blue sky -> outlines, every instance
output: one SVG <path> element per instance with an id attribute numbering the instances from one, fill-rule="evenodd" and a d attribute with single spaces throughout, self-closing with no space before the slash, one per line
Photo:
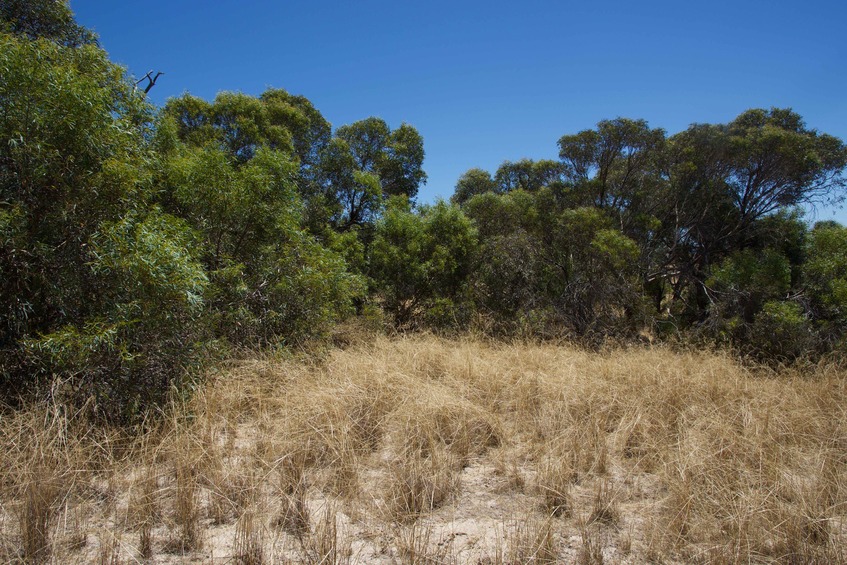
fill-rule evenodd
<path id="1" fill-rule="evenodd" d="M 166 72 L 149 95 L 155 104 L 186 92 L 211 100 L 219 90 L 232 90 L 257 95 L 270 86 L 308 97 L 335 127 L 374 115 L 395 127 L 407 121 L 424 135 L 428 181 L 419 194 L 422 202 L 450 196 L 459 174 L 474 166 L 494 171 L 503 160 L 556 158 L 558 137 L 592 127 L 600 120 L 620 116 L 643 119 L 674 134 L 695 122 L 725 123 L 749 107 L 793 107 L 812 127 L 847 140 L 847 3 L 838 1 L 586 2 L 526 0 L 522 2 L 435 0 L 427 2 L 385 1 L 155 0 L 70 0 L 79 22 L 95 30 L 112 59 L 139 77 L 151 69 Z M 847 222 L 847 210 L 819 209 L 816 218 Z"/>

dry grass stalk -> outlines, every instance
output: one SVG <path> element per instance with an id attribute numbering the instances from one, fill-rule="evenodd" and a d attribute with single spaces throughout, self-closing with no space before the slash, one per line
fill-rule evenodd
<path id="1" fill-rule="evenodd" d="M 338 530 L 338 521 L 336 509 L 327 505 L 322 515 L 317 521 L 313 532 L 307 537 L 301 540 L 304 556 L 307 563 L 315 565 L 341 565 L 349 562 L 352 551 L 348 542 L 342 538 Z"/>
<path id="2" fill-rule="evenodd" d="M 231 523 L 236 520 L 255 499 L 257 494 L 258 486 L 257 470 L 249 468 L 245 465 L 237 465 L 216 470 L 208 480 L 209 498 L 207 513 L 213 524 L 220 525 Z"/>
<path id="3" fill-rule="evenodd" d="M 506 563 L 546 564 L 557 563 L 559 559 L 559 554 L 556 544 L 556 538 L 553 528 L 554 522 L 549 518 L 542 520 L 533 517 L 529 517 L 521 521 L 515 523 L 506 535 L 507 550 L 506 555 Z"/>
<path id="4" fill-rule="evenodd" d="M 266 562 L 262 529 L 256 522 L 255 510 L 251 508 L 244 511 L 237 521 L 235 531 L 235 537 L 233 545 L 233 559 L 236 564 L 241 565 L 261 565 Z"/>
<path id="5" fill-rule="evenodd" d="M 23 507 L 20 513 L 20 527 L 23 556 L 26 561 L 32 563 L 40 563 L 49 559 L 51 551 L 51 536 L 58 494 L 58 486 L 52 472 L 42 464 L 36 464 L 23 488 Z"/>
<path id="6" fill-rule="evenodd" d="M 579 565 L 604 565 L 603 546 L 601 536 L 598 530 L 587 527 L 582 529 L 581 534 L 582 544 L 577 554 L 576 563 Z"/>
<path id="7" fill-rule="evenodd" d="M 433 529 L 431 524 L 418 521 L 406 527 L 399 528 L 395 531 L 394 536 L 399 554 L 400 562 L 406 565 L 440 565 L 449 562 L 451 542 L 440 542 L 433 543 Z"/>
<path id="8" fill-rule="evenodd" d="M 517 462 L 513 460 L 507 462 L 501 457 L 495 457 L 494 464 L 494 474 L 505 479 L 505 483 L 500 489 L 501 492 L 508 492 L 510 491 L 523 492 L 526 485 L 526 480 Z"/>
<path id="9" fill-rule="evenodd" d="M 390 517 L 399 522 L 411 522 L 423 513 L 429 512 L 437 508 L 458 492 L 460 485 L 459 473 L 449 453 L 443 449 L 438 449 L 425 456 L 420 453 L 399 458 L 390 464 L 385 498 Z"/>
<path id="10" fill-rule="evenodd" d="M 202 532 L 200 528 L 200 510 L 198 498 L 198 489 L 196 469 L 190 460 L 192 454 L 188 453 L 176 462 L 175 469 L 175 482 L 173 506 L 173 521 L 177 530 L 176 535 L 167 545 L 166 551 L 176 553 L 185 553 L 202 548 Z"/>
<path id="11" fill-rule="evenodd" d="M 613 526 L 617 525 L 620 519 L 620 514 L 619 505 L 615 493 L 613 493 L 608 479 L 602 479 L 598 484 L 596 488 L 591 512 L 587 520 L 588 524 L 599 523 L 604 525 Z"/>
<path id="12" fill-rule="evenodd" d="M 358 494 L 360 489 L 359 466 L 360 466 L 359 457 L 354 449 L 348 444 L 347 445 L 341 444 L 340 451 L 337 456 L 331 463 L 327 483 L 328 491 L 332 494 L 349 499 L 353 499 Z"/>
<path id="13" fill-rule="evenodd" d="M 160 519 L 160 515 L 158 503 L 158 475 L 154 466 L 148 466 L 143 473 L 135 491 L 131 494 L 127 510 L 127 517 L 139 534 L 139 543 L 138 550 L 141 557 L 146 559 L 153 556 L 153 529 Z"/>
<path id="14" fill-rule="evenodd" d="M 120 534 L 112 531 L 102 530 L 99 536 L 100 545 L 97 557 L 97 561 L 98 565 L 121 565 L 121 539 Z"/>
<path id="15" fill-rule="evenodd" d="M 82 509 L 82 505 L 70 506 L 67 499 L 63 511 L 63 523 L 62 528 L 64 536 L 63 543 L 64 549 L 71 552 L 78 551 L 84 548 L 88 542 L 88 534 L 86 530 Z M 67 524 L 70 520 L 70 525 Z M 2 528 L 0 525 L 0 532 Z"/>
<path id="16" fill-rule="evenodd" d="M 537 490 L 542 494 L 542 505 L 545 512 L 552 517 L 570 516 L 572 512 L 571 485 L 573 478 L 573 471 L 567 458 L 554 456 L 545 459 L 538 470 L 536 477 Z"/>
<path id="17" fill-rule="evenodd" d="M 286 531 L 300 538 L 310 530 L 310 514 L 306 499 L 308 488 L 306 477 L 306 456 L 304 452 L 298 451 L 284 456 L 277 462 L 278 468 L 278 475 L 277 488 L 280 495 L 282 508 L 280 514 L 275 521 L 277 525 Z"/>

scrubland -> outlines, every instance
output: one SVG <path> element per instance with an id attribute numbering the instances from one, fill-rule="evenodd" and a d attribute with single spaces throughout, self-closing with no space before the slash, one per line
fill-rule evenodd
<path id="1" fill-rule="evenodd" d="M 728 354 L 640 346 L 588 351 L 564 344 L 511 343 L 417 336 L 354 340 L 342 347 L 295 355 L 261 355 L 230 362 L 211 371 L 195 392 L 137 433 L 103 429 L 62 405 L 60 384 L 51 403 L 3 413 L 0 422 L 0 562 L 91 563 L 584 563 L 847 563 L 847 372 L 833 363 L 779 370 L 746 367 Z"/>

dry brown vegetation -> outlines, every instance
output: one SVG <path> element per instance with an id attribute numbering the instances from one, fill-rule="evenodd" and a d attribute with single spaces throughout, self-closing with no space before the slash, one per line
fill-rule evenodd
<path id="1" fill-rule="evenodd" d="M 509 344 L 419 336 L 368 341 L 318 354 L 237 361 L 210 374 L 203 388 L 148 432 L 134 437 L 89 425 L 59 404 L 3 414 L 0 427 L 3 454 L 0 472 L 0 561 L 62 563 L 285 563 L 547 563 L 740 562 L 845 563 L 847 539 L 847 372 L 830 365 L 776 372 L 744 368 L 728 355 L 649 348 L 612 349 L 598 353 L 563 345 Z"/>

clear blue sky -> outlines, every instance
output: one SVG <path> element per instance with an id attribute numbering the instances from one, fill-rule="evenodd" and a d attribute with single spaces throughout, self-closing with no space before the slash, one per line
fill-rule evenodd
<path id="1" fill-rule="evenodd" d="M 592 127 L 598 120 L 620 116 L 643 119 L 674 134 L 694 122 L 727 122 L 749 107 L 793 107 L 812 127 L 845 139 L 847 135 L 847 3 L 840 1 L 779 2 L 775 1 L 650 2 L 491 1 L 411 1 L 134 0 L 70 0 L 79 22 L 95 30 L 112 59 L 139 77 L 151 69 L 166 72 L 149 95 L 155 104 L 186 92 L 211 100 L 219 90 L 232 90 L 257 95 L 270 86 L 308 97 L 335 127 L 373 115 L 383 117 L 393 128 L 407 121 L 424 135 L 428 184 L 420 190 L 420 201 L 451 196 L 458 175 L 474 166 L 494 171 L 503 160 L 556 158 L 558 137 Z M 819 209 L 817 219 L 836 219 L 847 225 L 847 210 Z"/>

